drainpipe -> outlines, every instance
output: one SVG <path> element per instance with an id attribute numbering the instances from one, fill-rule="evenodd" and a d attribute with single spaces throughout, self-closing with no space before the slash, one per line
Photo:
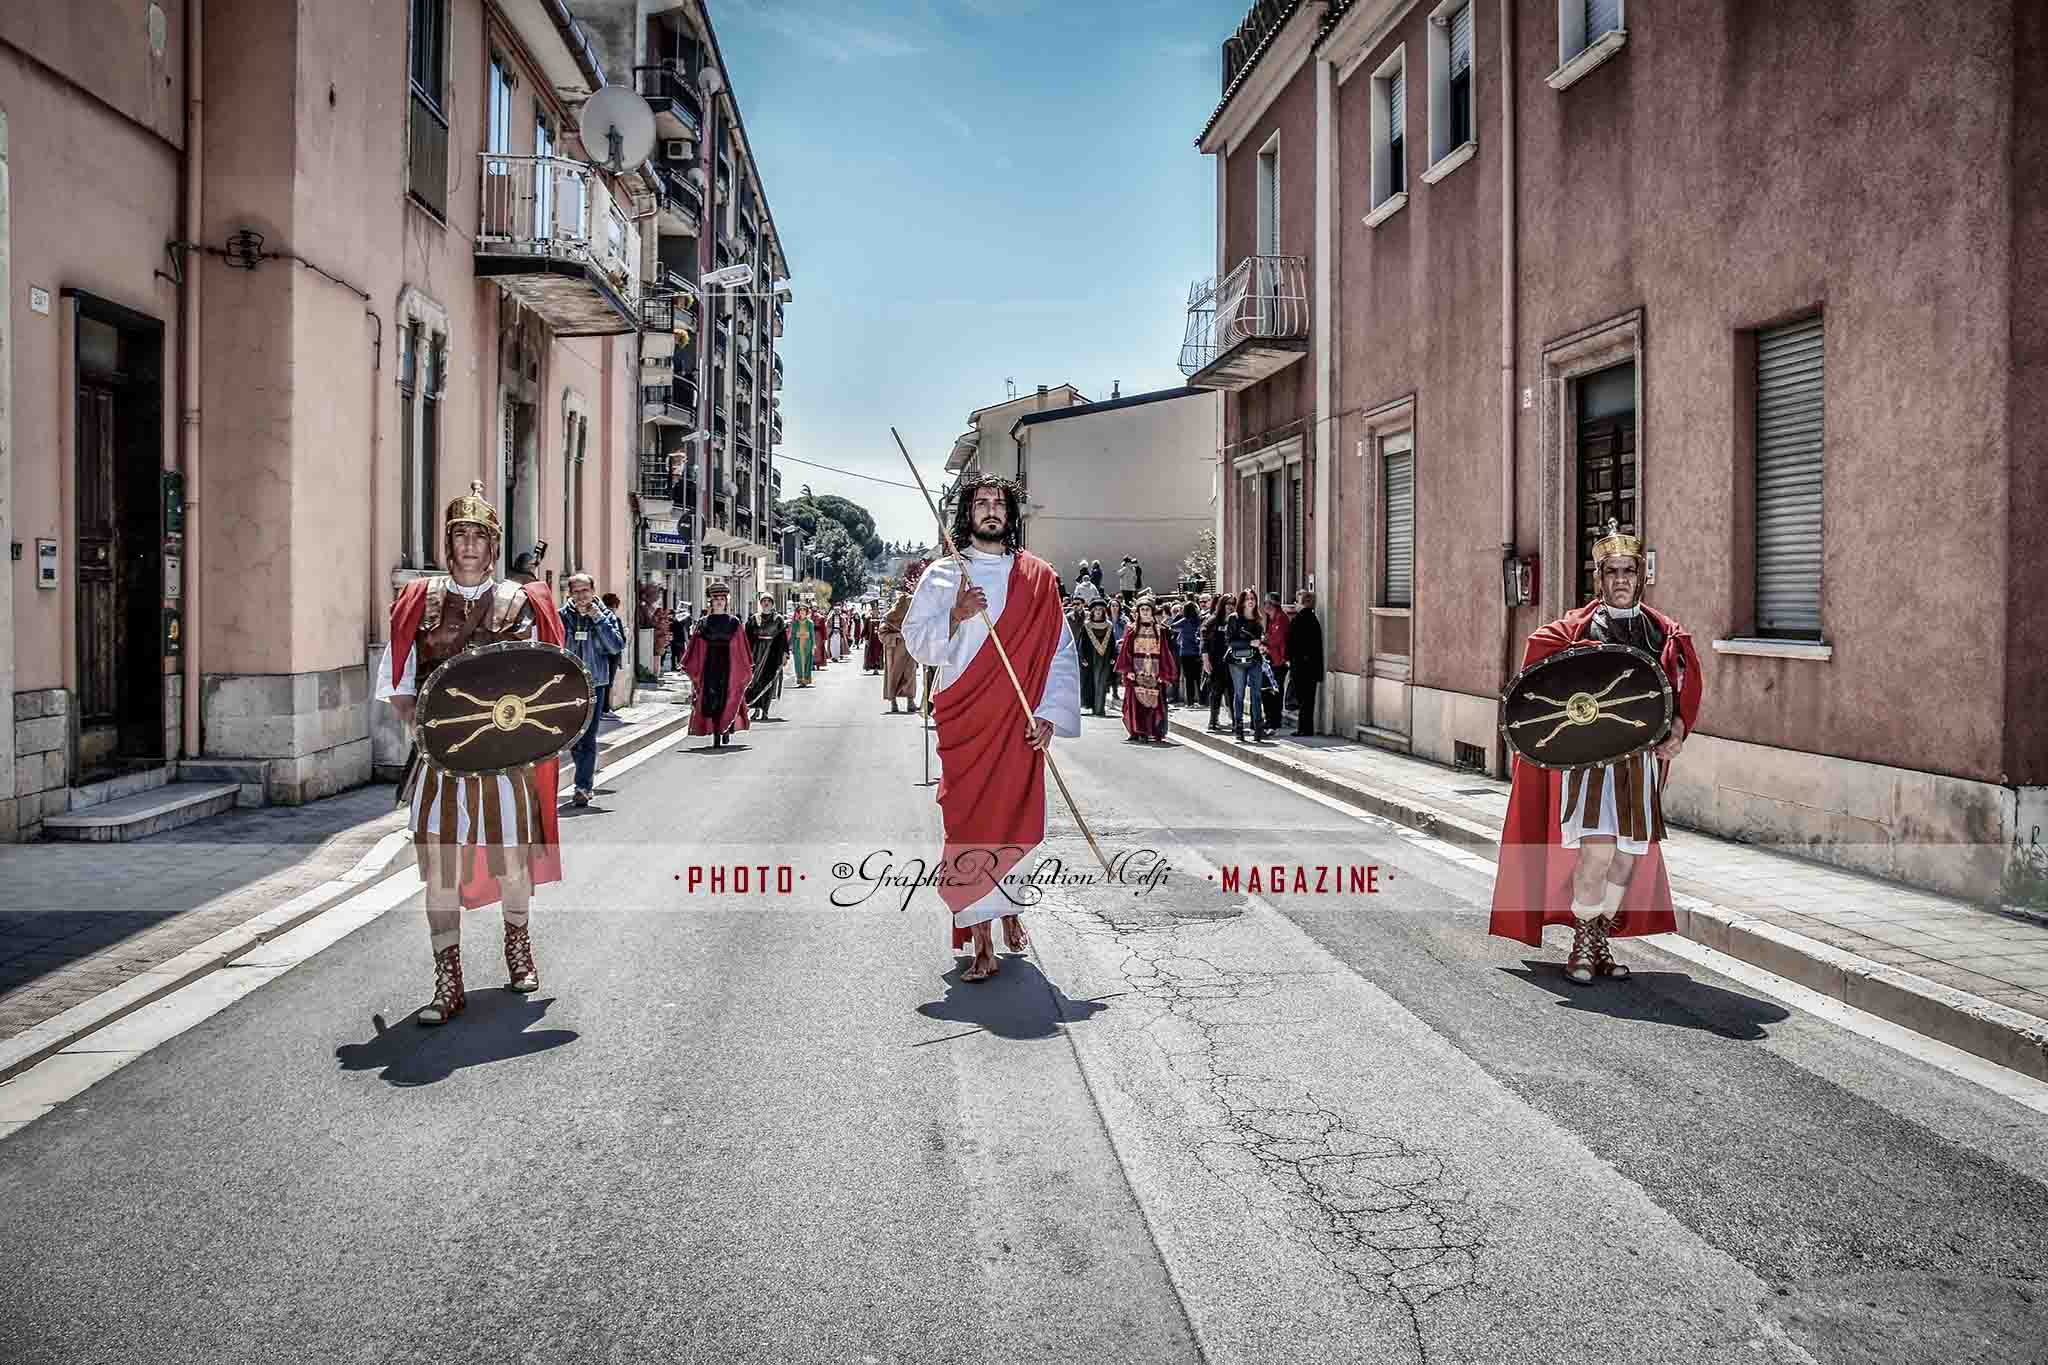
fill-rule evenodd
<path id="1" fill-rule="evenodd" d="M 203 256 L 191 247 L 185 247 L 179 335 L 180 367 L 180 466 L 185 478 L 185 517 L 183 619 L 181 745 L 185 759 L 198 759 L 203 748 L 200 730 L 200 656 L 202 616 L 204 524 L 202 518 L 201 413 L 199 371 L 200 285 Z M 193 244 L 201 240 L 201 194 L 203 151 L 202 44 L 204 0 L 187 0 L 185 46 L 186 109 L 182 238 Z"/>
<path id="2" fill-rule="evenodd" d="M 1502 140 L 1501 343 L 1501 541 L 1503 568 L 1516 557 L 1516 513 L 1517 435 L 1515 396 L 1515 350 L 1517 326 L 1517 277 L 1516 158 L 1514 4 L 1504 2 L 1501 8 L 1501 42 Z M 1503 688 L 1515 671 L 1515 608 L 1507 604 L 1504 587 L 1502 632 Z"/>

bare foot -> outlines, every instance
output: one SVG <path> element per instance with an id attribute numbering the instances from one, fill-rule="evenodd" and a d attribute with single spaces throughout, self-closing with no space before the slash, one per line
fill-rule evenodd
<path id="1" fill-rule="evenodd" d="M 963 981 L 979 982 L 995 975 L 1000 967 L 994 951 L 992 926 L 985 921 L 974 926 L 971 931 L 971 941 L 975 956 L 968 970 L 963 975 Z"/>
<path id="2" fill-rule="evenodd" d="M 1019 916 L 1015 915 L 1006 915 L 1002 919 L 1006 947 L 1013 953 L 1024 953 L 1029 946 L 1030 941 Z"/>

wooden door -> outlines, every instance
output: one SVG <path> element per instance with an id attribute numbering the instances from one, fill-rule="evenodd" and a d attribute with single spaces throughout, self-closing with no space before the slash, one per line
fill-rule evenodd
<path id="1" fill-rule="evenodd" d="M 116 513 L 116 453 L 113 388 L 81 381 L 78 396 L 75 566 L 76 580 L 77 703 L 81 736 L 81 766 L 91 766 L 111 751 L 113 731 L 119 720 L 118 662 L 121 656 L 121 611 L 117 570 L 123 561 L 119 523 Z M 87 737 L 95 731 L 107 731 L 104 744 Z"/>
<path id="2" fill-rule="evenodd" d="M 1583 422 L 1578 443 L 1579 526 L 1577 547 L 1580 573 L 1580 593 L 1574 605 L 1590 600 L 1597 593 L 1591 551 L 1610 518 L 1617 520 L 1623 531 L 1633 533 L 1637 530 L 1635 424 L 1633 412 Z"/>

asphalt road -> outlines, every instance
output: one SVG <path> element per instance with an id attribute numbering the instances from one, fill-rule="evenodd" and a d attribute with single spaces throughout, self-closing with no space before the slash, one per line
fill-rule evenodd
<path id="1" fill-rule="evenodd" d="M 1188 748 L 1126 745 L 1114 717 L 1055 747 L 1070 787 L 1132 884 L 1049 883 L 1028 914 L 1036 945 L 985 986 L 961 984 L 937 898 L 834 873 L 932 855 L 940 832 L 914 718 L 887 715 L 875 680 L 846 665 L 722 752 L 694 739 L 608 782 L 596 808 L 565 817 L 567 881 L 542 892 L 532 926 L 544 989 L 524 999 L 503 993 L 495 911 L 468 917 L 469 1013 L 440 1031 L 411 1024 L 432 976 L 417 906 L 388 913 L 0 1143 L 0 1362 L 565 1361 L 2048 1361 L 2048 1122 L 2033 1112 L 1640 942 L 1620 946 L 1637 977 L 1581 993 L 1561 981 L 1559 958 L 1484 936 L 1485 873 L 1464 857 L 1293 793 Z M 1251 894 L 1223 889 L 1226 868 L 1374 865 L 1375 895 Z M 1048 849 L 1075 875 L 1093 859 L 1069 815 L 1056 807 Z M 772 889 L 735 892 L 735 868 L 765 866 Z M 1170 869 L 1146 882 L 1147 850 Z"/>

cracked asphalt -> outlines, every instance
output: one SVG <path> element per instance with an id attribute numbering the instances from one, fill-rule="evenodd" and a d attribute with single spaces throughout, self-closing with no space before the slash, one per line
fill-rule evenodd
<path id="1" fill-rule="evenodd" d="M 840 862 L 914 873 L 940 834 L 913 718 L 885 714 L 874 679 L 845 666 L 717 754 L 695 739 L 613 779 L 592 810 L 564 816 L 569 880 L 541 893 L 532 926 L 544 989 L 525 999 L 503 994 L 495 911 L 466 920 L 471 1011 L 446 1030 L 413 1025 L 431 976 L 417 903 L 394 910 L 0 1142 L 0 1362 L 717 1361 L 2048 1362 L 2048 1120 L 2011 1102 L 1635 940 L 1619 945 L 1635 979 L 1580 992 L 1561 981 L 1558 946 L 1539 953 L 1485 936 L 1486 874 L 1405 832 L 1344 814 L 1186 748 L 1129 746 L 1111 717 L 1055 750 L 1105 852 L 1157 851 L 1171 870 L 1154 888 L 1058 881 L 1031 892 L 1033 948 L 981 987 L 960 982 L 935 893 L 834 876 Z M 1253 895 L 1224 889 L 1224 868 L 1375 864 L 1377 895 Z M 1055 805 L 1047 848 L 1071 875 L 1093 867 L 1077 826 Z M 787 896 L 734 891 L 739 866 L 801 877 Z M 689 888 L 691 867 L 727 869 L 724 888 Z"/>

